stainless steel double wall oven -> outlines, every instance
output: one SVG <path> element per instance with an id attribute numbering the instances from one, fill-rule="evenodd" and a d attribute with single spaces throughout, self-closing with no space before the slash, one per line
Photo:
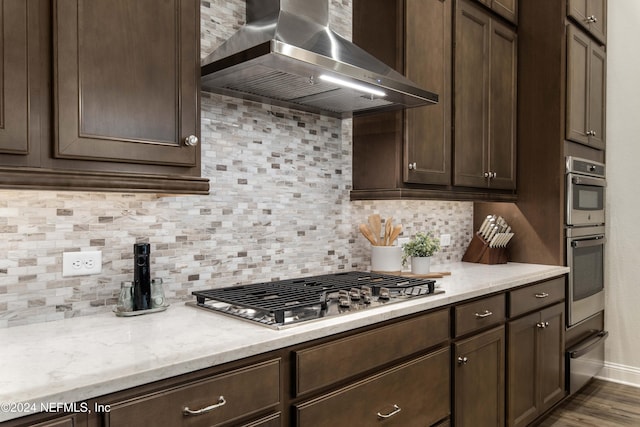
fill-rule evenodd
<path id="1" fill-rule="evenodd" d="M 605 277 L 604 273 L 606 236 L 605 231 L 605 195 L 606 189 L 605 164 L 572 156 L 566 158 L 566 249 L 567 265 L 570 269 L 567 290 L 567 325 L 568 329 L 577 328 L 591 323 L 589 319 L 599 315 L 604 309 Z M 604 344 L 607 334 L 605 330 L 589 330 L 585 334 L 586 338 L 567 351 L 569 379 L 569 392 L 573 393 L 579 389 L 592 377 L 598 373 L 604 364 Z"/>
<path id="2" fill-rule="evenodd" d="M 570 268 L 568 292 L 569 303 L 567 320 L 568 326 L 572 326 L 604 309 L 604 246 L 606 242 L 605 231 L 605 197 L 606 185 L 604 164 L 574 157 L 567 157 L 567 189 L 566 230 L 567 264 Z"/>

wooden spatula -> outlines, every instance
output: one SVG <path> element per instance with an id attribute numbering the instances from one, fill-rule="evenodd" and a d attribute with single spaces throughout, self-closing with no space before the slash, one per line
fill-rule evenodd
<path id="1" fill-rule="evenodd" d="M 363 223 L 359 225 L 359 229 L 360 231 L 367 240 L 374 246 L 378 246 L 378 241 L 375 237 L 373 233 L 368 225 Z"/>

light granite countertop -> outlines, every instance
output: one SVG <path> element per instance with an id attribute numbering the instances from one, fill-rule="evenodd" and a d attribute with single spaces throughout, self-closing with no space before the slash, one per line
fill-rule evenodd
<path id="1" fill-rule="evenodd" d="M 443 306 L 564 274 L 569 271 L 568 267 L 512 263 L 491 266 L 467 263 L 455 263 L 432 267 L 432 271 L 452 271 L 451 275 L 436 282 L 446 293 L 311 322 L 280 330 L 276 330 L 187 306 L 182 303 L 173 304 L 166 311 L 149 315 L 121 318 L 111 313 L 15 327 L 0 330 L 0 422 L 32 413 L 43 403 L 73 403 L 178 375 L 217 365 L 394 318 Z M 24 406 L 29 410 L 21 413 L 14 410 Z"/>

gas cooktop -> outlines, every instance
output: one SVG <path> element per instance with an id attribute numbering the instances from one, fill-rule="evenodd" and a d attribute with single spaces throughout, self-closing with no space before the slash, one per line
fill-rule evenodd
<path id="1" fill-rule="evenodd" d="M 212 289 L 192 292 L 197 302 L 188 302 L 189 305 L 244 319 L 277 329 L 303 322 L 354 312 L 405 301 L 415 298 L 435 295 L 445 292 L 435 288 L 435 280 L 412 278 L 354 271 L 278 281 Z"/>

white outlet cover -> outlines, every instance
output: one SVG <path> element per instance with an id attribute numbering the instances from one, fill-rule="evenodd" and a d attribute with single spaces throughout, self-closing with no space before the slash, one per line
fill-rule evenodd
<path id="1" fill-rule="evenodd" d="M 102 270 L 102 251 L 83 251 L 81 252 L 64 252 L 63 255 L 62 276 L 65 277 L 86 275 L 99 274 Z"/>
<path id="2" fill-rule="evenodd" d="M 408 237 L 399 237 L 397 238 L 398 246 L 402 246 L 410 241 L 410 238 Z"/>
<path id="3" fill-rule="evenodd" d="M 449 246 L 451 243 L 451 235 L 449 234 L 441 234 L 439 239 L 440 241 L 440 245 L 443 247 Z"/>

